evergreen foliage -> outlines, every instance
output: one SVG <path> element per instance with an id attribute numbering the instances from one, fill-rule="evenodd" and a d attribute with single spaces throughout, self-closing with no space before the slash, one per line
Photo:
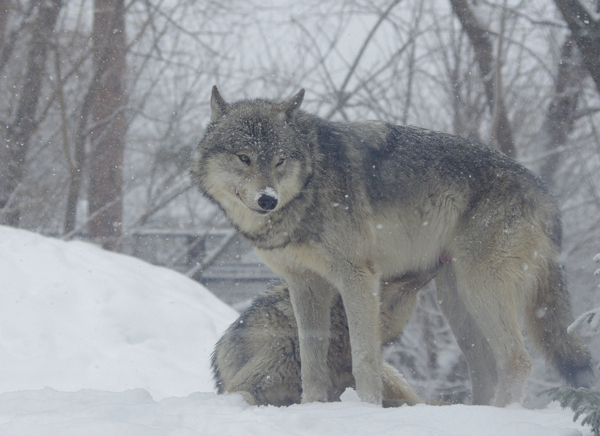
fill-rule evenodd
<path id="1" fill-rule="evenodd" d="M 576 388 L 564 387 L 562 388 L 554 388 L 546 390 L 541 394 L 547 394 L 552 400 L 559 401 L 562 408 L 570 407 L 575 413 L 573 421 L 577 421 L 581 415 L 586 414 L 585 418 L 581 422 L 582 425 L 589 425 L 591 426 L 595 436 L 600 436 L 600 392 L 590 390 L 583 388 Z"/>
<path id="2" fill-rule="evenodd" d="M 546 390 L 541 393 L 549 396 L 552 400 L 559 401 L 562 408 L 570 407 L 575 413 L 573 421 L 577 421 L 580 416 L 584 414 L 586 415 L 581 424 L 591 426 L 595 436 L 600 436 L 600 392 L 590 390 L 583 388 L 574 388 L 564 387 L 562 388 L 554 388 Z M 586 321 L 595 332 L 600 326 L 600 306 L 583 314 L 575 320 L 568 330 L 571 333 Z M 595 262 L 600 263 L 600 253 L 593 258 Z M 600 275 L 600 268 L 594 272 L 594 275 Z"/>

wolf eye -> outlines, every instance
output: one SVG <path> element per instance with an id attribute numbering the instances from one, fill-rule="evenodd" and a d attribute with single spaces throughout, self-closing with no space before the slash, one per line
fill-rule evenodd
<path id="1" fill-rule="evenodd" d="M 248 165 L 250 165 L 251 161 L 249 157 L 247 155 L 243 154 L 239 154 L 238 157 L 240 160 L 242 162 Z"/>
<path id="2" fill-rule="evenodd" d="M 276 165 L 278 167 L 282 165 L 285 161 L 285 158 L 280 158 Z"/>

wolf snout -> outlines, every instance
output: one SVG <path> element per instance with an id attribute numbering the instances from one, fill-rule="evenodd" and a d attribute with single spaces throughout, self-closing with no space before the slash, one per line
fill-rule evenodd
<path id="1" fill-rule="evenodd" d="M 277 198 L 267 194 L 262 194 L 258 199 L 258 204 L 262 209 L 266 211 L 270 211 L 274 209 L 277 206 L 278 202 Z"/>

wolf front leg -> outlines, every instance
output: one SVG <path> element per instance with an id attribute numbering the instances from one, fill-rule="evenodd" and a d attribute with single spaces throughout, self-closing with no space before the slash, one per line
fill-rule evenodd
<path id="1" fill-rule="evenodd" d="M 341 292 L 348 322 L 352 355 L 352 371 L 356 385 L 356 390 L 361 400 L 378 405 L 382 405 L 382 360 L 380 322 L 379 276 L 368 266 L 355 266 L 344 271 L 341 277 L 342 286 Z"/>
<path id="2" fill-rule="evenodd" d="M 309 271 L 302 271 L 302 274 L 295 274 L 287 278 L 292 306 L 298 327 L 301 367 L 302 389 L 302 402 L 328 401 L 328 393 L 330 389 L 331 382 L 327 365 L 327 355 L 329 344 L 330 316 L 330 308 L 332 297 L 335 291 L 329 283 L 316 274 Z"/>

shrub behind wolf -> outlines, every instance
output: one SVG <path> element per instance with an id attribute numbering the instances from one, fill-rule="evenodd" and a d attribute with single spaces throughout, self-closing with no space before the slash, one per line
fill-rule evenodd
<path id="1" fill-rule="evenodd" d="M 495 149 L 452 135 L 372 121 L 349 123 L 331 122 L 301 111 L 304 89 L 280 104 L 260 99 L 226 103 L 214 86 L 211 99 L 211 121 L 198 146 L 192 170 L 193 181 L 206 196 L 220 206 L 232 223 L 253 245 L 266 264 L 287 281 L 299 332 L 303 402 L 327 401 L 331 383 L 327 369 L 329 310 L 333 296 L 340 292 L 347 314 L 352 355 L 352 371 L 360 399 L 377 404 L 382 402 L 382 368 L 379 325 L 379 282 L 431 270 L 440 259 L 446 260 L 435 280 L 439 303 L 466 358 L 473 384 L 474 403 L 503 405 L 520 401 L 532 364 L 520 330 L 518 315 L 521 309 L 530 333 L 547 357 L 573 386 L 589 385 L 592 375 L 589 353 L 580 338 L 565 331 L 572 319 L 567 292 L 558 262 L 562 233 L 560 215 L 550 194 L 535 175 Z"/>

